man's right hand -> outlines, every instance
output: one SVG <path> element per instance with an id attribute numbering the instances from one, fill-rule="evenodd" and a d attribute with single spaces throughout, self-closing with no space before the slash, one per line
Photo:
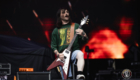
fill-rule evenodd
<path id="1" fill-rule="evenodd" d="M 61 58 L 59 59 L 64 60 L 64 54 L 60 53 L 56 50 L 54 52 L 58 58 Z"/>
<path id="2" fill-rule="evenodd" d="M 58 57 L 62 60 L 64 60 L 64 54 L 60 53 L 58 54 L 59 56 Z"/>

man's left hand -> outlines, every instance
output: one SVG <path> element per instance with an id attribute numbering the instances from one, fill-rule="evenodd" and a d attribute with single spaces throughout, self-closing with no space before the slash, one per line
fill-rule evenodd
<path id="1" fill-rule="evenodd" d="M 86 35 L 86 33 L 81 29 L 76 29 L 76 34 L 80 35 L 85 37 Z"/>

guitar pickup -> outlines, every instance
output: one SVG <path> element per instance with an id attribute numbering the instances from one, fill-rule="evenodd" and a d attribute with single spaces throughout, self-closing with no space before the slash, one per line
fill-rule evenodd
<path id="1" fill-rule="evenodd" d="M 67 50 L 64 52 L 68 54 L 70 52 Z"/>

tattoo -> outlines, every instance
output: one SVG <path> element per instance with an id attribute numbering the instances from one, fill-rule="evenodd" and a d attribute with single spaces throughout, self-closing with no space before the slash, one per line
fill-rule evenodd
<path id="1" fill-rule="evenodd" d="M 84 30 L 82 33 L 83 37 L 85 34 Z"/>
<path id="2" fill-rule="evenodd" d="M 88 39 L 87 35 L 85 38 L 83 35 L 82 40 L 84 40 Z"/>
<path id="3" fill-rule="evenodd" d="M 58 51 L 56 50 L 54 52 L 57 56 Z"/>
<path id="4" fill-rule="evenodd" d="M 59 54 L 58 53 L 57 58 L 59 58 Z"/>

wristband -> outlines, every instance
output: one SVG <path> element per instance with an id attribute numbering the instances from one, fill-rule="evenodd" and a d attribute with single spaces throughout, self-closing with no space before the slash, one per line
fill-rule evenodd
<path id="1" fill-rule="evenodd" d="M 57 58 L 59 58 L 59 54 L 58 53 Z"/>
<path id="2" fill-rule="evenodd" d="M 85 34 L 85 32 L 82 32 L 83 37 Z"/>

